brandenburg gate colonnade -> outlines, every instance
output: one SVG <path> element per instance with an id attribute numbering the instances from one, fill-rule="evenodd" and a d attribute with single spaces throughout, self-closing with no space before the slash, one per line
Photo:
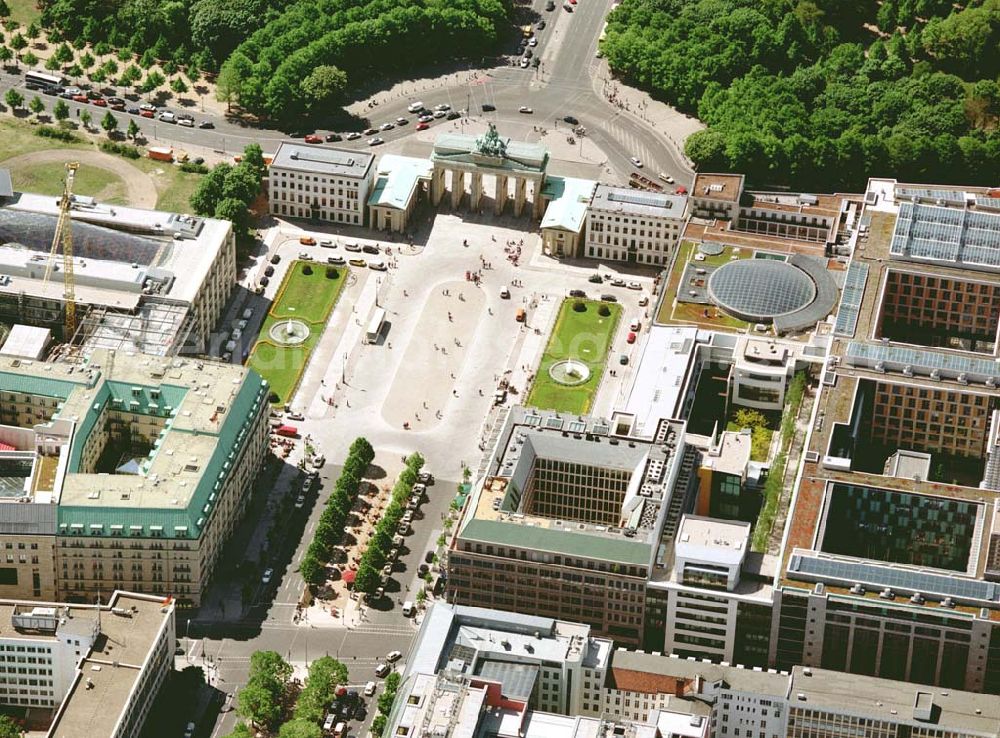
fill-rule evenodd
<path id="1" fill-rule="evenodd" d="M 541 220 L 545 203 L 541 195 L 544 185 L 549 154 L 543 145 L 524 142 L 516 142 L 500 137 L 492 123 L 486 133 L 478 137 L 462 134 L 443 134 L 436 139 L 431 158 L 433 167 L 430 184 L 431 203 L 437 207 L 449 189 L 452 208 L 459 208 L 466 191 L 466 177 L 470 180 L 470 209 L 476 212 L 480 209 L 484 193 L 483 176 L 492 176 L 495 182 L 493 194 L 495 215 L 503 214 L 509 200 L 513 199 L 513 212 L 516 217 L 521 215 L 527 202 L 528 183 L 532 184 L 532 202 L 531 215 L 534 220 Z M 450 186 L 445 180 L 450 173 Z M 511 199 L 511 185 L 514 193 Z"/>

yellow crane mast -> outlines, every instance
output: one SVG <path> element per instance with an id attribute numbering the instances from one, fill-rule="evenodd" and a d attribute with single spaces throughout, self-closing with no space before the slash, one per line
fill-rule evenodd
<path id="1" fill-rule="evenodd" d="M 73 250 L 71 224 L 72 191 L 76 172 L 79 167 L 79 162 L 67 162 L 65 166 L 66 172 L 63 191 L 59 204 L 59 214 L 51 249 L 50 255 L 43 281 L 48 281 L 55 263 L 60 245 L 62 246 L 65 311 L 64 341 L 72 341 L 76 326 L 75 284 L 73 265 Z"/>

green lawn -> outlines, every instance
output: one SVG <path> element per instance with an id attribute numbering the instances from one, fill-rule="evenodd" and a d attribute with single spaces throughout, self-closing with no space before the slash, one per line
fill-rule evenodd
<path id="1" fill-rule="evenodd" d="M 608 353 L 622 310 L 619 304 L 587 300 L 569 299 L 563 302 L 554 328 L 525 404 L 541 408 L 580 414 L 588 412 L 602 377 Z M 557 362 L 570 358 L 581 361 L 592 371 L 589 378 L 584 384 L 568 387 L 555 382 L 548 373 L 550 367 Z M 599 315 L 598 311 L 602 306 L 607 307 L 610 314 L 606 317 Z M 581 312 L 574 310 L 575 304 L 583 304 L 586 309 Z"/>
<path id="2" fill-rule="evenodd" d="M 11 18 L 21 23 L 22 26 L 26 26 L 39 19 L 41 13 L 37 6 L 37 0 L 7 0 L 7 4 L 11 12 Z"/>
<path id="3" fill-rule="evenodd" d="M 273 305 L 260 331 L 260 337 L 249 358 L 248 365 L 269 381 L 278 405 L 289 401 L 295 390 L 313 349 L 324 329 L 326 321 L 340 296 L 349 274 L 347 267 L 330 268 L 337 276 L 333 278 L 326 277 L 328 266 L 296 260 L 290 266 Z M 305 342 L 297 346 L 287 347 L 275 344 L 268 337 L 271 326 L 290 317 L 295 317 L 309 324 L 311 332 Z M 312 268 L 312 274 L 303 274 L 305 267 Z"/>
<path id="4" fill-rule="evenodd" d="M 709 327 L 720 327 L 741 330 L 747 328 L 750 324 L 727 314 L 716 306 L 691 303 L 675 303 L 678 288 L 686 266 L 692 259 L 698 246 L 692 242 L 682 242 L 667 283 L 667 287 L 655 322 L 662 324 L 669 323 L 692 323 Z M 728 262 L 734 257 L 740 259 L 753 257 L 750 248 L 742 248 L 737 251 L 731 247 L 727 247 L 720 255 L 708 256 L 698 264 L 718 266 Z"/>
<path id="5" fill-rule="evenodd" d="M 74 194 L 96 197 L 99 202 L 120 205 L 127 205 L 125 181 L 109 170 L 94 167 L 81 166 L 74 179 Z M 66 170 L 62 163 L 53 163 L 31 164 L 25 163 L 10 168 L 12 179 L 19 190 L 46 195 L 57 196 L 61 194 Z"/>
<path id="6" fill-rule="evenodd" d="M 157 190 L 158 196 L 156 205 L 157 209 L 168 212 L 190 213 L 190 198 L 203 176 L 195 173 L 183 172 L 178 166 L 146 158 L 127 161 L 150 176 Z"/>

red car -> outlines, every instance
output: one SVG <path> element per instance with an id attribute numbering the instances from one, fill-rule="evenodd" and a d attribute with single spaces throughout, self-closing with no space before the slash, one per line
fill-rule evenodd
<path id="1" fill-rule="evenodd" d="M 636 333 L 631 331 L 627 334 L 627 338 L 626 340 L 628 344 L 634 344 L 636 340 Z"/>
<path id="2" fill-rule="evenodd" d="M 150 110 L 140 110 L 140 116 L 151 119 L 155 117 L 154 111 Z"/>
<path id="3" fill-rule="evenodd" d="M 314 134 L 309 134 L 304 137 L 304 142 L 311 144 L 315 144 L 322 143 L 323 140 L 321 136 Z"/>
<path id="4" fill-rule="evenodd" d="M 419 123 L 416 125 L 415 130 L 420 131 L 429 129 L 430 126 L 429 123 L 423 122 L 424 123 Z"/>
<path id="5" fill-rule="evenodd" d="M 95 99 L 91 100 L 92 104 L 99 107 L 107 107 L 108 105 L 107 101 L 103 99 Z"/>
<path id="6" fill-rule="evenodd" d="M 77 94 L 72 96 L 72 100 L 77 102 L 81 102 L 85 103 L 89 101 L 88 97 L 84 94 Z"/>

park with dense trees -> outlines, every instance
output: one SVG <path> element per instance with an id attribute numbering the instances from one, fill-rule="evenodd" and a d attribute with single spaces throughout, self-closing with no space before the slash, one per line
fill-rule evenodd
<path id="1" fill-rule="evenodd" d="M 303 117 L 328 115 L 365 81 L 412 72 L 417 58 L 423 66 L 453 59 L 480 59 L 492 53 L 500 39 L 511 29 L 512 0 L 110 0 L 40 0 L 43 23 L 74 43 L 106 44 L 133 52 L 147 70 L 154 62 L 210 73 L 217 73 L 218 98 L 258 117 L 281 123 Z M 177 94 L 184 83 L 179 77 L 170 83 Z"/>
<path id="2" fill-rule="evenodd" d="M 868 176 L 892 176 L 909 181 L 992 184 L 1000 165 L 1000 0 L 974 0 L 958 5 L 942 0 L 887 0 L 883 2 L 831 0 L 625 0 L 611 15 L 602 49 L 614 71 L 627 82 L 650 90 L 655 96 L 702 120 L 708 128 L 689 137 L 685 151 L 700 170 L 744 171 L 754 186 L 787 186 L 824 191 L 861 188 Z"/>

